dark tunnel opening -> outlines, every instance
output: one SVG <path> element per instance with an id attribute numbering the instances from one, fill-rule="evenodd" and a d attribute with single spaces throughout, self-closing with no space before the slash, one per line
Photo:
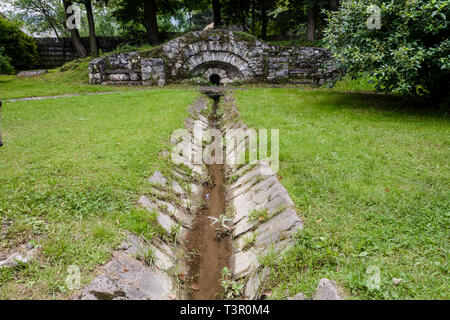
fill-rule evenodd
<path id="1" fill-rule="evenodd" d="M 212 85 L 219 86 L 220 84 L 221 79 L 219 75 L 217 74 L 212 74 L 210 77 L 210 83 L 211 81 Z"/>

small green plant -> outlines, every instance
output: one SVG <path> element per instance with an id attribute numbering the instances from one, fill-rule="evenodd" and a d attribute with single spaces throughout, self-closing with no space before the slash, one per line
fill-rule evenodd
<path id="1" fill-rule="evenodd" d="M 218 218 L 216 217 L 208 216 L 208 218 L 212 220 L 211 226 L 216 224 L 219 223 L 222 229 L 228 230 L 230 229 L 228 225 L 227 227 L 227 222 L 233 220 L 229 218 L 224 214 L 221 214 Z"/>
<path id="2" fill-rule="evenodd" d="M 231 229 L 227 224 L 227 222 L 231 221 L 233 219 L 227 218 L 227 214 L 221 214 L 218 218 L 216 217 L 209 216 L 208 218 L 212 220 L 211 226 L 212 226 L 218 223 L 221 225 L 217 228 L 215 234 L 215 238 L 216 240 L 220 240 L 224 238 L 230 234 L 231 230 Z"/>
<path id="3" fill-rule="evenodd" d="M 287 209 L 287 206 L 283 204 L 279 206 L 278 206 L 273 213 L 273 215 L 276 215 L 282 212 L 286 209 Z"/>
<path id="4" fill-rule="evenodd" d="M 267 208 L 259 210 L 255 209 L 251 211 L 248 217 L 248 220 L 251 222 L 257 222 L 255 221 L 263 222 L 267 221 L 269 218 L 269 212 Z"/>
<path id="5" fill-rule="evenodd" d="M 236 211 L 235 207 L 231 204 L 230 204 L 226 207 L 226 211 L 225 214 L 228 218 L 232 219 L 234 216 Z"/>
<path id="6" fill-rule="evenodd" d="M 221 106 L 219 106 L 216 110 L 216 115 L 215 115 L 217 119 L 223 118 L 222 117 L 224 113 L 224 108 Z"/>
<path id="7" fill-rule="evenodd" d="M 181 224 L 176 224 L 178 225 L 173 225 L 171 228 L 170 235 L 169 233 L 169 238 L 172 243 L 176 244 L 180 241 L 179 240 L 181 234 L 182 228 Z"/>
<path id="8" fill-rule="evenodd" d="M 234 174 L 236 175 L 231 176 L 228 181 L 230 185 L 237 181 L 239 177 L 237 176 L 239 175 Z"/>
<path id="9" fill-rule="evenodd" d="M 231 273 L 227 267 L 224 267 L 222 271 L 221 285 L 224 291 L 223 295 L 229 299 L 230 299 L 241 296 L 242 295 L 242 291 L 244 287 L 244 284 L 242 283 L 231 280 Z"/>
<path id="10" fill-rule="evenodd" d="M 184 255 L 187 260 L 188 261 L 190 262 L 191 261 L 197 257 L 198 257 L 198 253 L 197 252 L 194 247 L 194 249 L 190 250 L 186 250 L 184 251 Z"/>
<path id="11" fill-rule="evenodd" d="M 252 233 L 244 237 L 243 240 L 242 250 L 246 251 L 247 250 L 254 246 L 256 241 L 256 233 Z"/>
<path id="12" fill-rule="evenodd" d="M 154 249 L 150 247 L 150 248 L 143 250 L 138 254 L 137 259 L 141 260 L 143 262 L 148 266 L 154 266 L 156 262 L 156 258 Z"/>
<path id="13" fill-rule="evenodd" d="M 160 207 L 163 212 L 168 213 L 168 208 L 166 204 L 161 204 Z"/>
<path id="14" fill-rule="evenodd" d="M 255 179 L 256 183 L 258 183 L 264 180 L 266 178 L 264 176 L 260 175 L 258 175 Z"/>

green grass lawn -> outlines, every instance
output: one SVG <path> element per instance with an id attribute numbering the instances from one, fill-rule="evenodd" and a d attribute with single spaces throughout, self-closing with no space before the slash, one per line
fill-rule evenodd
<path id="1" fill-rule="evenodd" d="M 97 85 L 90 85 L 88 82 L 89 78 L 88 63 L 88 58 L 79 62 L 72 62 L 67 64 L 66 68 L 73 67 L 63 72 L 58 69 L 49 70 L 46 74 L 34 77 L 18 77 L 14 75 L 0 75 L 0 100 L 7 99 L 30 97 L 47 96 L 70 94 L 75 94 L 91 92 L 100 92 L 130 90 L 126 87 Z"/>
<path id="2" fill-rule="evenodd" d="M 196 91 L 172 90 L 132 91 L 96 96 L 84 96 L 36 101 L 6 102 L 3 107 L 2 124 L 4 145 L 0 150 L 0 252 L 5 254 L 9 248 L 31 241 L 41 244 L 43 248 L 36 261 L 22 268 L 0 271 L 0 299 L 28 298 L 41 299 L 66 297 L 70 295 L 64 282 L 68 265 L 77 265 L 81 268 L 83 284 L 92 277 L 94 269 L 108 260 L 114 247 L 123 239 L 125 229 L 149 237 L 161 230 L 155 227 L 155 217 L 137 206 L 138 197 L 148 185 L 147 179 L 155 169 L 168 173 L 170 163 L 158 156 L 161 149 L 168 147 L 171 133 L 174 129 L 182 127 L 188 105 L 200 94 Z"/>
<path id="3" fill-rule="evenodd" d="M 268 286 L 274 286 L 273 298 L 285 298 L 301 292 L 311 297 L 320 278 L 326 277 L 338 281 L 351 299 L 449 299 L 448 251 L 450 203 L 449 181 L 450 135 L 448 118 L 405 108 L 405 101 L 398 98 L 372 94 L 343 93 L 326 90 L 266 89 L 254 89 L 236 92 L 237 105 L 247 126 L 257 128 L 280 128 L 280 179 L 292 197 L 305 224 L 305 228 L 297 236 L 295 246 L 282 257 L 269 257 L 263 261 L 273 270 Z M 381 272 L 381 286 L 379 290 L 368 290 L 366 270 L 371 266 L 379 267 Z M 395 287 L 391 278 L 402 278 L 402 282 Z"/>

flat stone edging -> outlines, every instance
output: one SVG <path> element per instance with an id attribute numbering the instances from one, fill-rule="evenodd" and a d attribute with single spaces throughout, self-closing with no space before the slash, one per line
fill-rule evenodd
<path id="1" fill-rule="evenodd" d="M 235 213 L 232 223 L 233 227 L 232 237 L 234 250 L 231 261 L 234 280 L 242 280 L 246 282 L 245 297 L 251 299 L 256 299 L 262 282 L 268 277 L 268 269 L 261 270 L 258 256 L 263 256 L 271 252 L 281 252 L 293 244 L 292 236 L 303 228 L 303 223 L 296 213 L 295 206 L 288 193 L 265 161 L 260 161 L 256 163 L 243 166 L 227 166 L 227 178 L 233 177 L 237 180 L 227 187 L 227 196 L 228 204 L 234 209 Z M 240 120 L 240 116 L 235 106 L 233 96 L 229 94 L 225 96 L 223 106 L 224 110 L 223 115 L 222 129 L 225 134 L 232 133 L 232 129 L 248 132 L 249 128 Z M 269 218 L 263 222 L 249 220 L 248 216 L 254 210 L 267 210 Z M 228 150 L 226 156 L 228 160 L 247 149 L 244 142 L 234 150 Z M 244 248 L 247 237 L 254 238 L 254 244 L 248 249 Z"/>

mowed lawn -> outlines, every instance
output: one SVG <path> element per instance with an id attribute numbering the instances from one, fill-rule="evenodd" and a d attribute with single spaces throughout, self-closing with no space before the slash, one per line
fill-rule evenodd
<path id="1" fill-rule="evenodd" d="M 40 244 L 42 249 L 37 259 L 29 265 L 14 269 L 0 271 L 0 299 L 30 298 L 39 299 L 65 298 L 71 295 L 65 283 L 68 265 L 77 265 L 81 268 L 82 284 L 90 280 L 96 267 L 104 263 L 110 258 L 112 250 L 124 237 L 125 231 L 129 230 L 149 238 L 159 230 L 155 223 L 155 217 L 137 206 L 138 197 L 148 186 L 147 179 L 155 169 L 168 173 L 170 163 L 159 156 L 161 149 L 170 148 L 169 142 L 172 131 L 183 126 L 183 121 L 187 114 L 187 108 L 200 93 L 192 90 L 168 90 L 132 91 L 104 95 L 3 103 L 2 124 L 4 145 L 0 150 L 0 254 L 4 259 L 9 249 L 30 242 Z"/>
<path id="2" fill-rule="evenodd" d="M 280 129 L 280 179 L 292 197 L 306 227 L 297 236 L 294 247 L 281 257 L 269 256 L 260 260 L 272 269 L 272 275 L 267 285 L 274 288 L 272 298 L 285 298 L 301 292 L 311 297 L 320 279 L 326 277 L 338 281 L 350 299 L 450 299 L 448 253 L 450 202 L 449 182 L 450 134 L 448 118 L 444 115 L 426 113 L 406 107 L 405 101 L 398 98 L 372 94 L 344 93 L 328 90 L 254 89 L 236 92 L 237 105 L 247 125 L 255 128 Z M 381 281 L 379 288 L 369 289 L 368 280 L 379 267 Z M 403 279 L 394 285 L 393 278 Z"/>

